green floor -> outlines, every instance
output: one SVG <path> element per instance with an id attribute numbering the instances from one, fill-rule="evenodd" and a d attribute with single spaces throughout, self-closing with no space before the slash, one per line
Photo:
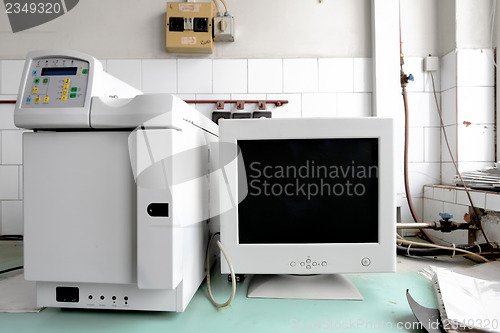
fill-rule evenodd
<path id="1" fill-rule="evenodd" d="M 398 257 L 398 273 L 388 273 L 352 274 L 348 275 L 364 297 L 364 301 L 287 300 L 265 299 L 248 299 L 246 295 L 248 279 L 238 287 L 236 296 L 230 309 L 218 311 L 214 308 L 207 296 L 207 288 L 204 282 L 184 313 L 164 313 L 128 311 L 63 310 L 56 308 L 48 308 L 38 313 L 0 313 L 0 332 L 69 332 L 73 333 L 80 332 L 202 332 L 308 332 L 331 331 L 342 328 L 346 331 L 367 332 L 380 331 L 422 332 L 424 331 L 410 328 L 415 319 L 406 301 L 405 292 L 408 288 L 414 298 L 424 306 L 437 307 L 434 291 L 430 282 L 417 273 L 418 269 L 435 262 L 421 259 Z M 20 242 L 0 242 L 0 269 L 16 266 L 22 263 L 22 247 Z M 213 290 L 219 301 L 224 301 L 230 293 L 230 284 L 226 282 L 226 277 L 216 274 L 213 283 Z M 396 328 L 398 322 L 404 326 L 400 329 Z M 10 275 L 5 273 L 0 279 Z"/>

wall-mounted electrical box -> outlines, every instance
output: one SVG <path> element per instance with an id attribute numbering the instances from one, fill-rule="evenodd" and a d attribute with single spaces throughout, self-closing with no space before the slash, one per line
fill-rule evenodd
<path id="1" fill-rule="evenodd" d="M 438 71 L 439 69 L 439 58 L 435 56 L 429 56 L 424 58 L 424 72 L 429 72 Z"/>
<path id="2" fill-rule="evenodd" d="M 234 42 L 234 17 L 227 15 L 223 16 L 219 16 L 214 18 L 214 42 Z"/>
<path id="3" fill-rule="evenodd" d="M 166 21 L 166 48 L 168 53 L 197 53 L 208 54 L 213 52 L 213 10 L 212 3 L 208 2 L 167 2 Z"/>

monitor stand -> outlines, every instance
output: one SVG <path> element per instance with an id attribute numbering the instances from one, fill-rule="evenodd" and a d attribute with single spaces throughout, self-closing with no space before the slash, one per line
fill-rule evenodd
<path id="1" fill-rule="evenodd" d="M 355 285 L 347 278 L 339 274 L 330 274 L 326 275 L 254 275 L 252 279 L 249 283 L 248 293 L 248 297 L 253 298 L 270 298 L 293 299 L 318 299 L 341 300 L 363 300 L 363 297 Z"/>

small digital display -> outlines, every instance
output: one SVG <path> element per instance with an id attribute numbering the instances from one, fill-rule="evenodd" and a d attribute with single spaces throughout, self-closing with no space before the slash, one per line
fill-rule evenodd
<path id="1" fill-rule="evenodd" d="M 77 67 L 45 67 L 47 68 L 42 68 L 41 75 L 42 76 L 67 76 L 76 75 L 77 73 Z"/>
<path id="2" fill-rule="evenodd" d="M 378 172 L 379 142 L 377 138 L 345 138 L 340 139 L 302 139 L 238 140 L 246 175 L 246 180 L 240 176 L 239 185 L 246 181 L 248 188 L 245 198 L 239 197 L 238 214 L 238 236 L 240 244 L 315 244 L 338 243 L 378 243 L 379 201 L 379 183 Z"/>

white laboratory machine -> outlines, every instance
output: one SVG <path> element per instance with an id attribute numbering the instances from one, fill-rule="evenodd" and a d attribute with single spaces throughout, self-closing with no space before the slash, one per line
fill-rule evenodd
<path id="1" fill-rule="evenodd" d="M 36 281 L 38 306 L 51 307 L 168 311 L 184 311 L 205 276 L 204 261 L 211 224 L 209 218 L 210 171 L 212 167 L 210 145 L 218 140 L 218 126 L 179 99 L 167 94 L 147 95 L 104 72 L 99 61 L 88 55 L 72 51 L 47 50 L 28 53 L 15 110 L 15 125 L 21 128 L 35 130 L 23 134 L 24 182 L 24 272 L 26 280 Z"/>

